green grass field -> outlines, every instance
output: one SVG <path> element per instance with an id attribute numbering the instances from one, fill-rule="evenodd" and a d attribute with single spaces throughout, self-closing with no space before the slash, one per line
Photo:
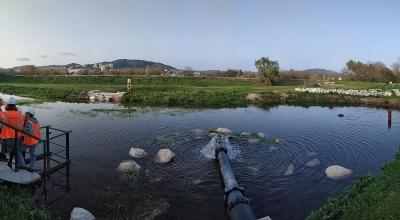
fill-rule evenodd
<path id="1" fill-rule="evenodd" d="M 327 203 L 320 209 L 312 213 L 308 218 L 308 220 L 338 220 L 342 219 L 345 220 L 362 219 L 366 220 L 381 219 L 400 219 L 400 153 L 398 153 L 395 160 L 383 166 L 381 175 L 375 176 L 366 176 L 360 177 L 340 195 L 327 201 Z"/>
<path id="2" fill-rule="evenodd" d="M 0 219 L 5 220 L 17 220 L 21 219 L 28 220 L 50 220 L 54 218 L 44 209 L 40 208 L 38 204 L 27 194 L 23 192 L 11 192 L 10 189 L 0 186 Z"/>

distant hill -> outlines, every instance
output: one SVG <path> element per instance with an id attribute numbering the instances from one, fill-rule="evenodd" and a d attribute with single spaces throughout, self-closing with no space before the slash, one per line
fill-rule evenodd
<path id="1" fill-rule="evenodd" d="M 165 64 L 151 61 L 141 60 L 117 59 L 119 60 L 110 61 L 98 62 L 96 63 L 107 64 L 113 64 L 113 68 L 117 69 L 130 68 L 140 68 L 151 67 L 170 70 L 176 70 L 176 68 Z M 71 68 L 79 68 L 80 64 L 74 63 L 69 63 L 71 64 L 61 65 L 55 65 L 37 66 L 37 68 L 44 69 L 50 69 Z M 11 68 L 8 70 L 19 70 L 25 67 L 26 66 L 19 66 Z M 93 64 L 85 64 L 85 66 L 94 66 L 94 62 Z M 2 70 L 0 67 L 0 71 Z"/>
<path id="2" fill-rule="evenodd" d="M 119 59 L 109 62 L 102 62 L 105 63 L 112 63 L 114 68 L 118 69 L 129 68 L 140 68 L 151 67 L 165 69 L 170 70 L 174 70 L 177 68 L 161 63 L 143 60 L 135 60 L 123 59 Z"/>
<path id="3" fill-rule="evenodd" d="M 312 69 L 308 69 L 300 71 L 298 72 L 309 73 L 317 73 L 325 75 L 334 75 L 339 74 L 338 72 L 330 70 L 318 68 L 314 68 Z"/>

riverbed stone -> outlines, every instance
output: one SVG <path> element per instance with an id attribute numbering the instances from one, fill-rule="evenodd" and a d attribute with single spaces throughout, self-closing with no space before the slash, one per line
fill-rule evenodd
<path id="1" fill-rule="evenodd" d="M 258 219 L 259 220 L 272 220 L 269 216 L 265 216 L 265 217 Z"/>
<path id="2" fill-rule="evenodd" d="M 257 135 L 257 137 L 262 139 L 266 137 L 266 136 L 263 132 L 259 132 L 255 135 Z"/>
<path id="3" fill-rule="evenodd" d="M 232 131 L 230 129 L 226 128 L 219 127 L 221 128 L 216 129 L 216 133 L 221 134 L 227 135 L 231 135 L 232 133 Z"/>
<path id="4" fill-rule="evenodd" d="M 130 157 L 137 158 L 141 158 L 147 156 L 147 154 L 143 149 L 137 148 L 131 148 L 129 152 Z"/>
<path id="5" fill-rule="evenodd" d="M 353 173 L 352 172 L 351 170 L 338 165 L 333 165 L 326 168 L 325 172 L 327 177 L 333 180 L 336 180 L 344 178 L 349 176 Z"/>
<path id="6" fill-rule="evenodd" d="M 287 167 L 286 173 L 285 171 L 284 176 L 289 176 L 293 174 L 294 172 L 294 166 L 295 165 L 291 164 Z"/>
<path id="7" fill-rule="evenodd" d="M 133 160 L 125 160 L 123 161 L 119 164 L 119 165 L 117 169 L 118 169 L 118 171 L 122 172 L 126 172 L 139 171 L 141 168 L 142 167 Z"/>
<path id="8" fill-rule="evenodd" d="M 246 97 L 247 100 L 254 101 L 260 99 L 261 95 L 259 94 L 253 93 L 249 93 Z"/>
<path id="9" fill-rule="evenodd" d="M 305 166 L 310 167 L 315 167 L 320 165 L 321 163 L 322 162 L 318 159 L 313 159 L 311 160 L 307 162 L 306 162 Z"/>
<path id="10" fill-rule="evenodd" d="M 210 134 L 207 136 L 212 137 L 213 137 L 217 135 L 218 134 L 214 132 L 210 132 L 212 133 L 208 133 Z"/>
<path id="11" fill-rule="evenodd" d="M 72 210 L 70 218 L 70 220 L 95 220 L 95 218 L 92 213 L 82 208 L 76 207 Z"/>
<path id="12" fill-rule="evenodd" d="M 244 136 L 247 137 L 251 135 L 250 133 L 246 132 L 242 132 L 241 131 L 240 136 Z"/>
<path id="13" fill-rule="evenodd" d="M 280 139 L 274 139 L 274 141 L 272 141 L 276 144 L 281 144 L 284 142 Z"/>
<path id="14" fill-rule="evenodd" d="M 160 149 L 155 158 L 155 162 L 158 163 L 162 164 L 170 162 L 175 156 L 176 156 L 174 152 L 173 152 L 169 149 Z"/>

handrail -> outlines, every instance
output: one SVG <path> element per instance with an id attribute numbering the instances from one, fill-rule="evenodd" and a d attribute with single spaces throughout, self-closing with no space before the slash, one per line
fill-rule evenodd
<path id="1" fill-rule="evenodd" d="M 18 128 L 5 122 L 2 120 L 0 120 L 0 123 L 15 130 L 16 130 L 21 133 L 35 139 L 40 141 L 41 142 L 45 141 L 42 139 L 27 133 L 25 131 L 21 130 Z"/>

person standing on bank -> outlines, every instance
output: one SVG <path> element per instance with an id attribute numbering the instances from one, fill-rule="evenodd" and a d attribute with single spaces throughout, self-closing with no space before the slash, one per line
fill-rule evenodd
<path id="1" fill-rule="evenodd" d="M 6 149 L 5 151 L 4 146 L 5 145 L 1 144 L 1 138 L 0 140 L 1 147 L 0 154 L 0 160 L 5 161 L 6 161 L 7 157 L 6 159 L 6 153 L 5 155 Z M 2 106 L 4 105 L 4 101 L 2 97 L 0 95 L 0 120 L 3 120 L 3 113 Z M 1 135 L 1 131 L 2 125 L 0 125 L 0 133 Z"/>
<path id="2" fill-rule="evenodd" d="M 15 154 L 18 159 L 18 166 L 25 166 L 25 162 L 23 158 L 22 152 L 22 142 L 21 144 L 22 137 L 22 133 L 18 132 L 16 134 L 14 129 L 5 125 L 2 125 L 2 129 L 0 137 L 1 137 L 4 148 L 6 152 L 10 152 L 10 158 L 8 164 L 11 168 L 13 158 Z M 16 100 L 14 97 L 10 97 L 5 108 L 6 111 L 2 114 L 2 118 L 3 122 L 15 127 L 20 130 L 23 130 L 24 122 L 25 118 L 23 112 L 19 111 L 16 105 Z M 17 144 L 14 139 L 17 134 Z M 15 144 L 17 147 L 17 151 L 15 151 Z"/>
<path id="3" fill-rule="evenodd" d="M 35 117 L 35 113 L 36 113 L 35 109 L 31 108 L 29 110 L 25 112 L 25 126 L 24 131 L 28 134 L 38 138 L 41 138 L 40 125 L 38 121 Z M 30 158 L 30 169 L 35 172 L 36 166 L 35 168 L 36 160 L 35 150 L 39 142 L 39 140 L 27 135 L 24 135 L 24 147 L 25 151 L 29 150 Z"/>

